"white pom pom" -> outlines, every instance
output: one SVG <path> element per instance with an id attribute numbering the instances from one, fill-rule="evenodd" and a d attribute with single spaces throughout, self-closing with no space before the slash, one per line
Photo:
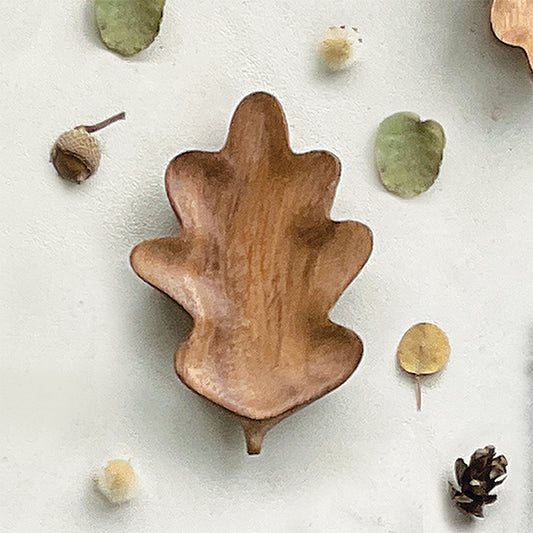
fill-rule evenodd
<path id="1" fill-rule="evenodd" d="M 352 65 L 355 59 L 354 54 L 354 44 L 362 41 L 357 36 L 357 29 L 350 27 L 342 26 L 338 27 L 330 27 L 320 45 L 319 53 L 325 64 L 333 71 L 337 71 L 345 69 Z"/>
<path id="2" fill-rule="evenodd" d="M 129 461 L 118 459 L 109 461 L 107 465 L 96 478 L 97 487 L 104 496 L 113 504 L 122 504 L 132 499 L 136 495 L 137 489 L 137 477 Z"/>

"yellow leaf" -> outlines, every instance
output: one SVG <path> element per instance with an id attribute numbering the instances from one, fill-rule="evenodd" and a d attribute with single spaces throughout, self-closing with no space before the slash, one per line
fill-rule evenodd
<path id="1" fill-rule="evenodd" d="M 409 329 L 404 335 L 398 348 L 398 360 L 401 367 L 406 371 L 414 375 L 417 383 L 417 401 L 419 411 L 421 404 L 421 396 L 419 379 L 421 375 L 433 374 L 442 369 L 448 360 L 450 352 L 450 347 L 448 339 L 446 335 L 438 326 L 428 323 L 419 323 Z"/>

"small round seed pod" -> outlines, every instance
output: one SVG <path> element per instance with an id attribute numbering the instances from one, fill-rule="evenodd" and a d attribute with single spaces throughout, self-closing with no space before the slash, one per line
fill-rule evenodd
<path id="1" fill-rule="evenodd" d="M 99 165 L 101 154 L 101 150 L 98 141 L 92 134 L 114 122 L 125 118 L 125 113 L 120 113 L 104 121 L 94 125 L 88 126 L 79 126 L 69 131 L 64 133 L 58 138 L 51 151 L 51 161 L 61 177 L 67 180 L 80 184 L 97 171 Z"/>
<path id="2" fill-rule="evenodd" d="M 357 37 L 357 28 L 342 26 L 329 28 L 320 45 L 319 52 L 322 59 L 328 68 L 333 71 L 339 71 L 345 69 L 353 64 L 354 60 L 354 45 L 356 41 L 359 43 L 363 40 Z"/>
<path id="3" fill-rule="evenodd" d="M 121 459 L 116 459 L 108 462 L 107 466 L 99 474 L 96 479 L 96 483 L 99 490 L 111 503 L 119 505 L 131 500 L 136 495 L 137 489 L 137 477 L 129 461 Z"/>
<path id="4" fill-rule="evenodd" d="M 78 183 L 82 183 L 96 171 L 99 165 L 101 154 L 101 150 L 97 139 L 90 134 L 82 127 L 78 127 L 61 135 L 56 142 L 52 150 L 51 157 L 52 162 L 60 176 L 65 179 Z"/>

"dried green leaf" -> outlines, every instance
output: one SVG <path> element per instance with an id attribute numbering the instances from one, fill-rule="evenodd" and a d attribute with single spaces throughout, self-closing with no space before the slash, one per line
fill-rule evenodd
<path id="1" fill-rule="evenodd" d="M 422 122 L 419 116 L 413 113 L 405 112 L 399 112 L 385 119 L 379 126 L 375 146 L 375 154 L 377 165 L 381 180 L 387 190 L 402 197 L 407 198 L 415 196 L 429 189 L 438 176 L 446 140 L 443 128 L 436 122 L 432 120 Z"/>
<path id="2" fill-rule="evenodd" d="M 450 347 L 448 339 L 446 335 L 438 326 L 428 323 L 419 323 L 412 327 L 405 333 L 400 342 L 397 353 L 399 365 L 406 371 L 414 375 L 416 380 L 417 390 L 417 404 L 419 411 L 421 407 L 421 400 L 420 383 L 419 379 L 421 375 L 432 374 L 442 369 L 449 357 L 450 351 Z"/>
<path id="3" fill-rule="evenodd" d="M 106 46 L 112 50 L 124 56 L 133 56 L 149 46 L 158 34 L 163 14 L 165 0 L 95 0 L 96 20 L 100 35 Z"/>

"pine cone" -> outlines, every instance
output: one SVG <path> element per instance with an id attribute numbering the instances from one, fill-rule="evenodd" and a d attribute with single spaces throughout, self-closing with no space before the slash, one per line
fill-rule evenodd
<path id="1" fill-rule="evenodd" d="M 507 460 L 503 455 L 495 457 L 495 446 L 489 445 L 474 452 L 470 459 L 470 463 L 468 467 L 462 458 L 458 458 L 455 463 L 455 472 L 460 491 L 451 485 L 452 498 L 458 507 L 465 513 L 478 517 L 483 517 L 483 505 L 492 503 L 498 499 L 496 495 L 489 494 L 495 487 L 503 482 L 506 478 L 497 479 L 506 474 Z"/>

